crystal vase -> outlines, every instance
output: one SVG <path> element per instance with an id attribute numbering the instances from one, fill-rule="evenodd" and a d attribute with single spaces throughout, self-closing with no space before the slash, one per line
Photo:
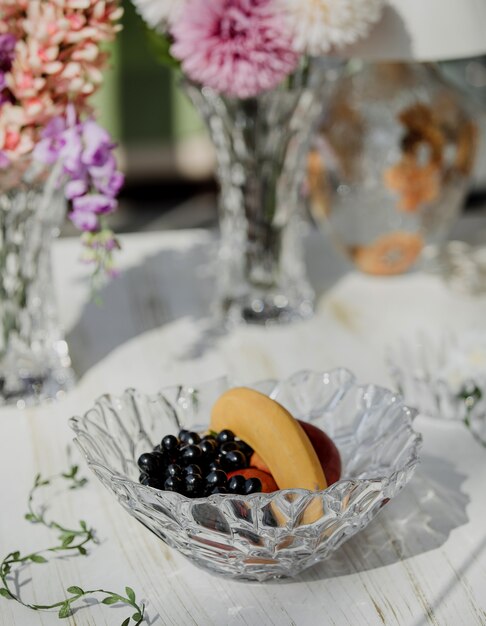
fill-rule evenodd
<path id="1" fill-rule="evenodd" d="M 330 73 L 337 71 L 338 63 L 329 64 L 315 60 L 295 75 L 288 84 L 250 99 L 225 98 L 209 88 L 186 84 L 186 91 L 206 122 L 216 150 L 220 191 L 219 211 L 221 237 L 217 283 L 218 307 L 227 320 L 260 323 L 289 321 L 310 316 L 313 311 L 314 294 L 306 275 L 301 234 L 302 216 L 301 192 L 305 176 L 306 155 L 312 132 L 322 107 L 322 87 Z"/>
<path id="2" fill-rule="evenodd" d="M 35 171 L 29 166 L 22 171 L 17 168 L 4 171 L 0 174 L 0 404 L 16 403 L 20 406 L 47 398 L 54 398 L 72 385 L 73 377 L 67 345 L 58 326 L 57 311 L 52 277 L 51 256 L 51 244 L 59 229 L 65 214 L 65 203 L 63 194 L 58 184 L 59 178 L 55 170 L 50 173 Z"/>

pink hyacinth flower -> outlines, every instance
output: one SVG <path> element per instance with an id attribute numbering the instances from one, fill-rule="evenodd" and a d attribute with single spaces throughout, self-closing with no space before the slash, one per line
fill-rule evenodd
<path id="1" fill-rule="evenodd" d="M 194 81 L 229 96 L 248 98 L 275 87 L 296 68 L 299 58 L 292 48 L 292 40 L 280 4 L 275 0 L 188 0 L 172 31 L 175 41 L 171 48 L 171 53 L 182 62 L 183 71 Z"/>

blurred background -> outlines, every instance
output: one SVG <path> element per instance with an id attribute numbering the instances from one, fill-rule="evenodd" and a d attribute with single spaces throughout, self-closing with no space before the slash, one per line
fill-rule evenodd
<path id="1" fill-rule="evenodd" d="M 174 72 L 157 61 L 144 24 L 129 2 L 124 2 L 123 30 L 111 48 L 112 63 L 103 88 L 96 97 L 96 104 L 100 112 L 100 121 L 108 128 L 119 144 L 119 157 L 126 176 L 126 184 L 121 194 L 120 211 L 112 216 L 112 225 L 117 232 L 124 232 L 212 226 L 216 223 L 216 184 L 214 180 L 214 153 L 202 123 L 192 106 L 177 85 L 177 78 Z M 441 70 L 464 91 L 480 125 L 480 148 L 475 170 L 473 187 L 467 204 L 468 211 L 486 207 L 486 57 L 471 59 L 441 63 Z M 72 227 L 66 224 L 66 234 L 70 234 Z"/>

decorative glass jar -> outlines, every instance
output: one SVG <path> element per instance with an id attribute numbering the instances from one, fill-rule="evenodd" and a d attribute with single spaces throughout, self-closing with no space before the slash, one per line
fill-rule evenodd
<path id="1" fill-rule="evenodd" d="M 309 162 L 309 175 L 312 211 L 317 220 L 324 223 L 334 239 L 360 270 L 371 274 L 390 275 L 408 271 L 415 266 L 426 244 L 441 244 L 447 237 L 464 203 L 475 152 L 476 128 L 464 108 L 462 94 L 445 80 L 434 66 L 423 64 L 385 63 L 369 64 L 354 63 L 338 82 L 326 109 Z"/>
<path id="2" fill-rule="evenodd" d="M 58 184 L 60 176 L 56 170 L 49 172 L 41 171 L 26 163 L 0 171 L 0 403 L 28 403 L 36 400 L 55 397 L 71 386 L 73 379 L 68 349 L 58 325 L 57 310 L 52 278 L 51 255 L 51 245 L 53 238 L 57 235 L 66 211 L 64 195 Z"/>

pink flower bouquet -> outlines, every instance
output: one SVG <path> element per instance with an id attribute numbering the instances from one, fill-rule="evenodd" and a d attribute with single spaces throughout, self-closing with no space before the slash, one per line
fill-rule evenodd
<path id="1" fill-rule="evenodd" d="M 180 63 L 186 76 L 199 85 L 213 88 L 219 94 L 241 98 L 248 98 L 275 87 L 296 70 L 305 56 L 320 56 L 335 52 L 367 35 L 372 25 L 380 19 L 384 0 L 133 0 L 136 7 L 149 26 L 168 40 L 170 55 Z"/>
<path id="2" fill-rule="evenodd" d="M 70 206 L 69 217 L 76 226 L 85 233 L 83 240 L 88 249 L 86 259 L 96 264 L 96 273 L 102 269 L 112 272 L 112 252 L 118 245 L 113 234 L 106 226 L 105 217 L 117 208 L 116 197 L 123 183 L 123 175 L 118 171 L 113 152 L 115 145 L 106 131 L 95 122 L 88 99 L 102 83 L 107 54 L 102 49 L 102 44 L 112 40 L 120 28 L 118 22 L 123 12 L 115 0 L 0 0 L 0 183 L 4 190 L 17 184 L 33 169 L 56 172 Z"/>

